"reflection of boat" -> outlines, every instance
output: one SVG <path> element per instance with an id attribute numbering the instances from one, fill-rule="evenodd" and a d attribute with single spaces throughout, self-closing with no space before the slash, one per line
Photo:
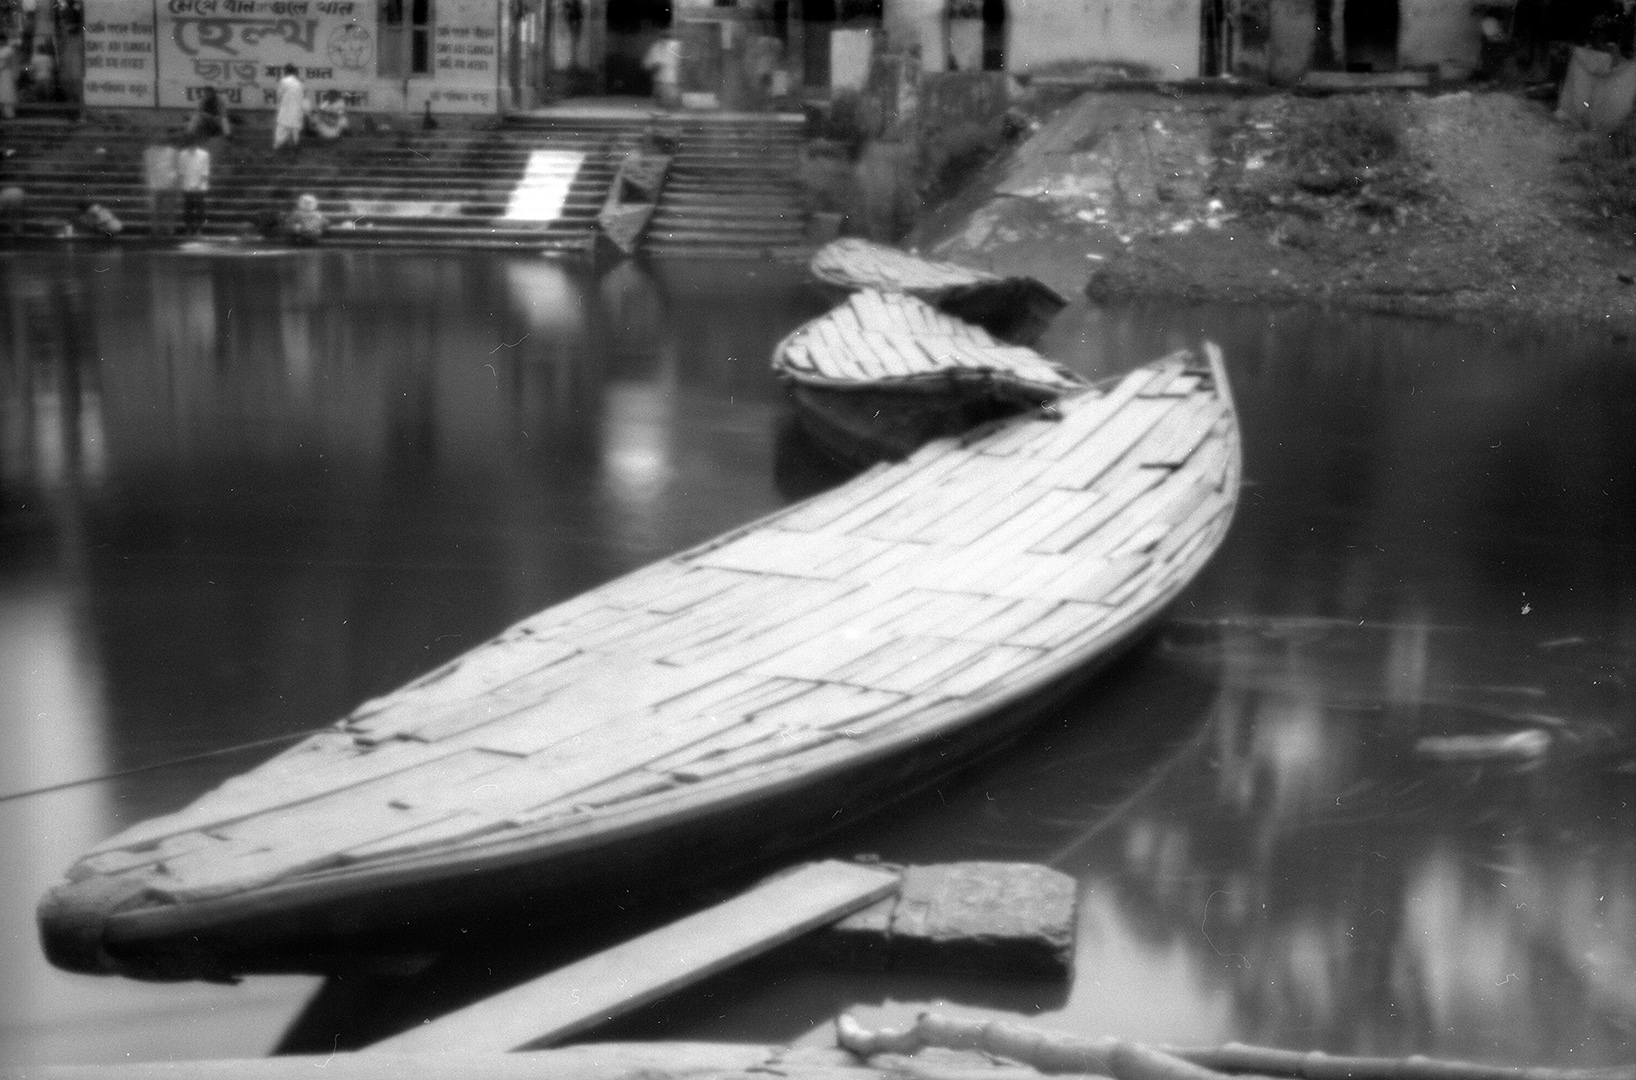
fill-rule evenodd
<path id="1" fill-rule="evenodd" d="M 1048 403 L 1084 386 L 1083 379 L 1025 347 L 1002 344 L 983 330 L 942 313 L 910 295 L 866 290 L 854 293 L 836 309 L 802 326 L 777 346 L 771 363 L 791 388 L 803 422 L 812 435 L 840 454 L 859 461 L 901 457 L 933 438 L 963 432 L 983 422 Z"/>
<path id="2" fill-rule="evenodd" d="M 811 272 L 822 282 L 843 291 L 862 289 L 912 294 L 965 321 L 979 325 L 999 339 L 1018 344 L 1033 344 L 1067 302 L 1039 280 L 1028 277 L 1004 276 L 943 261 L 935 261 L 860 238 L 845 238 L 828 243 L 814 255 L 810 264 Z"/>
<path id="3" fill-rule="evenodd" d="M 624 154 L 598 216 L 599 234 L 625 255 L 634 254 L 642 234 L 656 210 L 662 187 L 673 156 L 656 145 L 633 148 Z"/>
<path id="4" fill-rule="evenodd" d="M 199 255 L 249 257 L 282 256 L 299 253 L 294 249 L 285 245 L 245 242 L 242 238 L 229 237 L 180 241 L 174 247 L 158 249 L 160 254 Z"/>
<path id="5" fill-rule="evenodd" d="M 1209 560 L 1230 525 L 1241 473 L 1238 431 L 1220 357 L 1211 347 L 1207 363 L 1182 354 L 1139 368 L 1105 391 L 1088 390 L 1061 401 L 1059 418 L 1014 418 L 979 436 L 934 442 L 912 456 L 542 612 L 171 814 L 130 827 L 84 856 L 40 905 L 43 942 L 53 961 L 72 969 L 159 978 L 334 968 L 362 956 L 428 952 L 563 919 L 632 890 L 660 891 L 771 859 L 920 786 L 1012 736 L 1134 640 Z"/>

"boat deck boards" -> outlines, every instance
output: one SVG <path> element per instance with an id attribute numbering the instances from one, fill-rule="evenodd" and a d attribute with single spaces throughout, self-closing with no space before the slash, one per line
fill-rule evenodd
<path id="1" fill-rule="evenodd" d="M 917 383 L 944 384 L 948 378 L 1003 379 L 1036 390 L 1045 399 L 1083 388 L 1085 382 L 1072 372 L 1027 347 L 1002 343 L 981 328 L 950 316 L 912 295 L 865 290 L 853 293 L 845 302 L 797 330 L 776 348 L 772 365 L 780 374 L 800 384 L 831 389 L 907 386 Z"/>
<path id="2" fill-rule="evenodd" d="M 812 256 L 809 267 L 814 276 L 828 284 L 847 289 L 865 288 L 891 292 L 934 293 L 956 287 L 1001 281 L 1000 275 L 951 262 L 932 260 L 865 239 L 848 237 L 829 242 Z"/>
<path id="3" fill-rule="evenodd" d="M 1062 399 L 1059 419 L 1025 418 L 926 446 L 909 458 L 532 616 L 434 672 L 360 707 L 343 721 L 173 813 L 135 826 L 103 843 L 70 871 L 70 881 L 111 874 L 170 902 L 207 899 L 299 877 L 317 880 L 429 857 L 468 858 L 493 842 L 562 842 L 909 745 L 1074 668 L 1140 628 L 1189 581 L 1218 545 L 1234 510 L 1239 474 L 1237 427 L 1218 356 L 1207 364 L 1183 354 L 1135 370 L 1114 387 Z"/>

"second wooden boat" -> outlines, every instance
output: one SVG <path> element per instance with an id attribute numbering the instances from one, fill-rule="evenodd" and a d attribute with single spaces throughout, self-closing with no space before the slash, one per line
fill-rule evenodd
<path id="1" fill-rule="evenodd" d="M 244 971 L 340 970 L 362 958 L 425 953 L 557 926 L 627 890 L 653 893 L 781 857 L 1004 744 L 1140 636 L 1210 559 L 1229 528 L 1240 482 L 1239 434 L 1222 361 L 1211 348 L 1206 359 L 1178 354 L 1135 370 L 1114 386 L 1062 399 L 1057 418 L 1021 417 L 963 439 L 942 439 L 891 465 L 543 611 L 171 814 L 132 826 L 86 853 L 42 901 L 38 915 L 47 956 L 67 969 L 159 979 L 228 977 Z"/>
<path id="2" fill-rule="evenodd" d="M 932 260 L 869 240 L 849 237 L 830 242 L 816 252 L 808 265 L 815 278 L 844 294 L 859 289 L 911 294 L 964 321 L 980 326 L 999 339 L 1012 344 L 1032 345 L 1067 302 L 1059 294 L 1033 277 L 1001 275 L 951 262 Z"/>
<path id="3" fill-rule="evenodd" d="M 1062 395 L 1085 388 L 1081 377 L 1026 347 L 1004 344 L 980 328 L 945 314 L 911 295 L 861 290 L 828 313 L 802 326 L 776 346 L 771 366 L 789 384 L 804 428 L 837 455 L 861 463 L 902 458 L 931 439 L 963 432 L 982 423 L 1048 404 Z"/>

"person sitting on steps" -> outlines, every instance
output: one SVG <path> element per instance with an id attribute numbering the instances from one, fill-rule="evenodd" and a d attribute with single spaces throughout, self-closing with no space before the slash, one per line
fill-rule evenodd
<path id="1" fill-rule="evenodd" d="M 205 87 L 187 124 L 187 135 L 204 138 L 229 137 L 231 129 L 231 123 L 225 103 L 214 87 Z"/>
<path id="2" fill-rule="evenodd" d="M 340 91 L 332 89 L 324 92 L 317 108 L 311 113 L 310 124 L 314 135 L 322 139 L 329 140 L 337 138 L 346 131 L 349 125 L 345 100 Z"/>

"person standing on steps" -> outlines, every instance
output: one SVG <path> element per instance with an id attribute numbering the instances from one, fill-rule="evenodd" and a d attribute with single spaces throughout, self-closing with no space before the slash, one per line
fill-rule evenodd
<path id="1" fill-rule="evenodd" d="M 670 109 L 678 108 L 681 104 L 680 83 L 682 60 L 682 42 L 675 33 L 667 33 L 653 43 L 642 60 L 642 66 L 650 72 L 653 82 L 654 94 L 661 108 Z"/>
<path id="2" fill-rule="evenodd" d="M 273 147 L 276 152 L 288 144 L 292 153 L 298 149 L 301 133 L 306 120 L 307 108 L 304 86 L 298 76 L 298 70 L 295 64 L 286 64 L 283 75 L 278 84 L 276 95 L 276 108 Z"/>
<path id="3" fill-rule="evenodd" d="M 21 64 L 16 46 L 11 44 L 6 34 L 0 30 L 0 118 L 9 119 L 14 118 L 17 100 L 17 82 Z"/>
<path id="4" fill-rule="evenodd" d="M 196 236 L 201 233 L 205 221 L 206 201 L 210 177 L 210 153 L 198 136 L 188 138 L 187 145 L 178 153 L 178 170 L 182 195 L 183 223 L 183 233 Z"/>
<path id="5" fill-rule="evenodd" d="M 179 154 L 175 139 L 168 137 L 157 141 L 145 148 L 143 155 L 144 171 L 150 206 L 150 236 L 169 239 L 175 231 L 180 189 Z"/>

